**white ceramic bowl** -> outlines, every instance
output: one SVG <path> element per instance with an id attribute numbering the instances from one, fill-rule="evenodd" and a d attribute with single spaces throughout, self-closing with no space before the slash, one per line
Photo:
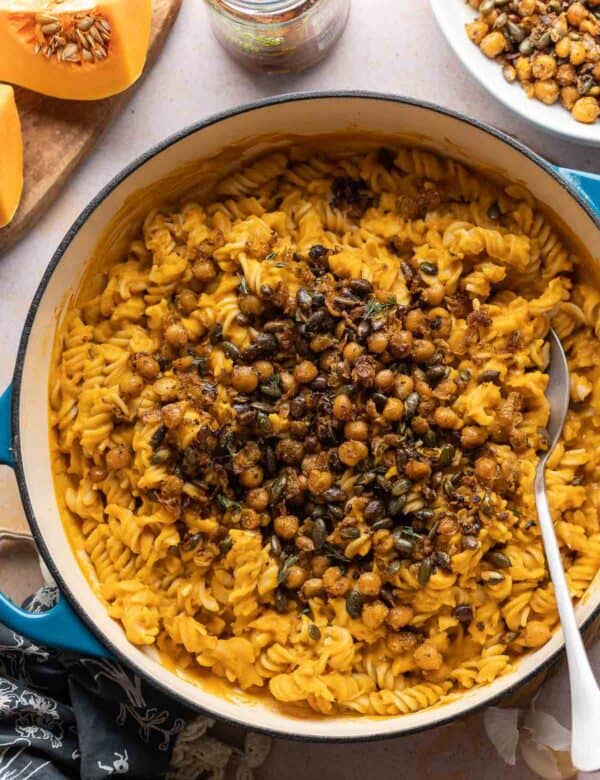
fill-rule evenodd
<path id="1" fill-rule="evenodd" d="M 55 499 L 49 456 L 47 386 L 53 336 L 66 297 L 78 287 L 86 260 L 126 198 L 191 161 L 207 158 L 245 139 L 280 133 L 310 135 L 348 130 L 391 134 L 412 142 L 418 138 L 423 144 L 468 163 L 503 172 L 510 180 L 524 184 L 540 201 L 547 203 L 588 247 L 591 255 L 600 258 L 600 226 L 590 198 L 600 198 L 600 180 L 571 178 L 589 188 L 590 200 L 554 168 L 504 135 L 447 111 L 391 96 L 351 93 L 284 96 L 216 116 L 169 139 L 138 160 L 102 190 L 74 224 L 50 262 L 32 304 L 22 336 L 14 378 L 11 421 L 8 417 L 8 393 L 0 404 L 0 460 L 14 465 L 28 520 L 45 561 L 64 594 L 57 608 L 43 615 L 30 616 L 0 596 L 0 621 L 38 641 L 92 654 L 116 656 L 160 688 L 189 705 L 218 717 L 277 734 L 316 740 L 362 740 L 404 734 L 459 718 L 519 687 L 557 657 L 563 641 L 559 632 L 543 647 L 522 659 L 516 670 L 485 687 L 472 690 L 448 704 L 404 716 L 387 718 L 349 717 L 296 718 L 278 711 L 265 700 L 250 704 L 233 697 L 226 699 L 177 677 L 147 653 L 129 643 L 120 625 L 108 616 L 84 576 L 67 541 Z M 590 621 L 600 606 L 600 589 L 595 585 L 576 610 L 580 625 Z"/>
<path id="2" fill-rule="evenodd" d="M 480 84 L 497 99 L 510 109 L 525 119 L 554 134 L 583 143 L 600 145 L 600 121 L 590 125 L 577 122 L 559 103 L 549 106 L 537 100 L 528 98 L 518 83 L 509 84 L 502 75 L 502 69 L 497 62 L 486 57 L 468 37 L 465 28 L 465 24 L 474 20 L 478 14 L 463 0 L 430 0 L 430 4 L 441 31 L 456 55 L 463 65 Z"/>

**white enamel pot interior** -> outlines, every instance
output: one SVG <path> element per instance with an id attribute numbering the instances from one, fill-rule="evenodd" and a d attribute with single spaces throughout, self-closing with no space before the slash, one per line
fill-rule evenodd
<path id="1" fill-rule="evenodd" d="M 119 624 L 109 618 L 80 570 L 65 535 L 54 494 L 48 443 L 47 381 L 55 325 L 67 294 L 77 288 L 86 259 L 126 197 L 188 162 L 217 154 L 222 148 L 250 137 L 276 133 L 311 135 L 349 130 L 420 137 L 431 147 L 473 165 L 502 170 L 509 179 L 523 183 L 541 201 L 552 208 L 596 257 L 600 257 L 600 232 L 591 214 L 552 168 L 502 135 L 438 108 L 386 96 L 349 93 L 288 96 L 232 111 L 185 131 L 156 148 L 109 184 L 76 222 L 55 255 L 36 294 L 22 339 L 14 385 L 13 424 L 17 426 L 16 445 L 17 475 L 27 514 L 46 563 L 70 602 L 104 644 L 141 675 L 190 706 L 247 726 L 290 737 L 329 740 L 361 740 L 404 734 L 459 718 L 520 686 L 557 655 L 563 642 L 559 631 L 548 644 L 521 660 L 515 671 L 482 688 L 469 691 L 452 702 L 426 711 L 383 719 L 363 717 L 291 717 L 264 700 L 250 703 L 216 695 L 177 677 L 148 655 L 128 642 Z M 591 619 L 600 601 L 599 589 L 595 586 L 576 610 L 580 624 Z"/>

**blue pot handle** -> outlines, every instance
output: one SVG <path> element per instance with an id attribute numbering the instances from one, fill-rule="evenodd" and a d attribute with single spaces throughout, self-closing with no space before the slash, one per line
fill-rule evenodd
<path id="1" fill-rule="evenodd" d="M 32 613 L 17 606 L 0 592 L 0 621 L 12 630 L 39 644 L 75 652 L 85 656 L 111 657 L 109 651 L 99 642 L 71 608 L 64 596 L 60 593 L 58 604 L 44 613 Z M 0 397 L 0 464 L 6 465 L 14 469 L 15 465 L 13 450 L 13 440 L 11 426 L 12 387 L 10 385 Z"/>
<path id="2" fill-rule="evenodd" d="M 572 185 L 576 188 L 592 208 L 600 215 L 600 175 L 586 172 L 557 167 L 558 172 Z"/>

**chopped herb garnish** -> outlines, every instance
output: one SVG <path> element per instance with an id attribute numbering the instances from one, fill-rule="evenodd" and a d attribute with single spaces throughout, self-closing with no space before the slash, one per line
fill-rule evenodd
<path id="1" fill-rule="evenodd" d="M 219 505 L 225 512 L 232 509 L 236 509 L 238 510 L 242 508 L 241 504 L 228 498 L 228 497 L 222 494 L 217 494 L 216 498 Z"/>
<path id="2" fill-rule="evenodd" d="M 368 319 L 374 317 L 391 308 L 397 305 L 397 301 L 394 296 L 390 296 L 386 301 L 381 302 L 374 298 L 369 301 L 366 307 L 363 319 Z"/>

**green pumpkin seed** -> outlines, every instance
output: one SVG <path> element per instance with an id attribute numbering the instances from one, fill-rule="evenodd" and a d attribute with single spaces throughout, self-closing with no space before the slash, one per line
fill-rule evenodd
<path id="1" fill-rule="evenodd" d="M 419 567 L 418 574 L 418 580 L 419 584 L 423 586 L 427 585 L 432 573 L 432 563 L 430 558 L 424 558 Z"/>
<path id="2" fill-rule="evenodd" d="M 493 571 L 482 573 L 482 578 L 485 583 L 493 585 L 498 584 L 505 580 L 505 576 L 501 572 Z"/>
<path id="3" fill-rule="evenodd" d="M 526 38 L 519 44 L 519 52 L 526 56 L 531 54 L 534 50 L 534 46 L 530 38 Z"/>
<path id="4" fill-rule="evenodd" d="M 321 631 L 314 623 L 310 623 L 308 627 L 308 633 L 310 638 L 314 641 L 318 641 L 321 637 Z"/>
<path id="5" fill-rule="evenodd" d="M 388 512 L 392 517 L 396 517 L 401 512 L 405 505 L 407 500 L 405 495 L 401 495 L 391 500 L 388 505 Z"/>
<path id="6" fill-rule="evenodd" d="M 327 527 L 323 518 L 319 517 L 313 522 L 312 537 L 315 546 L 315 550 L 319 550 L 323 545 L 325 541 L 327 534 Z"/>
<path id="7" fill-rule="evenodd" d="M 498 568 L 504 569 L 505 568 L 510 568 L 512 565 L 510 558 L 505 554 L 499 551 L 491 551 L 486 555 L 486 559 L 492 563 Z"/>
<path id="8" fill-rule="evenodd" d="M 438 264 L 431 262 L 422 262 L 419 266 L 420 271 L 424 274 L 429 275 L 438 275 Z"/>
<path id="9" fill-rule="evenodd" d="M 455 447 L 449 443 L 444 443 L 440 449 L 438 457 L 436 463 L 439 467 L 444 467 L 449 466 L 452 462 L 454 458 L 455 452 Z"/>
<path id="10" fill-rule="evenodd" d="M 269 503 L 274 504 L 278 502 L 282 498 L 286 485 L 287 479 L 286 475 L 280 475 L 272 483 L 270 488 Z"/>
<path id="11" fill-rule="evenodd" d="M 392 488 L 391 492 L 394 497 L 397 497 L 403 495 L 409 491 L 412 487 L 412 481 L 406 478 L 401 478 L 395 482 Z"/>
<path id="12" fill-rule="evenodd" d="M 413 418 L 416 414 L 418 410 L 420 402 L 420 396 L 417 392 L 413 392 L 406 398 L 405 405 L 405 416 L 408 421 Z"/>
<path id="13" fill-rule="evenodd" d="M 363 610 L 364 600 L 362 594 L 357 590 L 351 590 L 346 597 L 346 609 L 349 615 L 354 618 L 359 618 Z"/>

